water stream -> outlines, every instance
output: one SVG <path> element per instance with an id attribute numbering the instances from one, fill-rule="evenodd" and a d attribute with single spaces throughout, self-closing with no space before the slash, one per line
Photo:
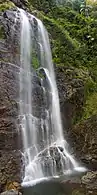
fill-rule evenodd
<path id="1" fill-rule="evenodd" d="M 79 167 L 78 163 L 74 160 L 73 156 L 68 152 L 68 144 L 64 138 L 63 134 L 63 130 L 60 113 L 59 99 L 54 70 L 52 61 L 52 57 L 50 47 L 48 35 L 47 31 L 41 21 L 35 17 L 27 13 L 21 9 L 19 9 L 20 21 L 21 26 L 20 45 L 21 46 L 20 51 L 20 60 L 21 64 L 20 73 L 20 106 L 21 128 L 24 147 L 25 167 L 25 173 L 23 181 L 23 184 L 28 184 L 31 182 L 39 181 L 42 179 L 47 179 L 51 177 L 57 177 L 64 174 L 70 174 L 75 170 L 79 171 L 83 171 L 86 169 Z M 38 62 L 37 74 L 40 75 L 40 79 L 43 101 L 45 102 L 45 106 L 41 105 L 43 112 L 45 117 L 39 117 L 35 116 L 33 108 L 37 110 L 37 105 L 35 108 L 34 91 L 35 87 L 33 83 L 34 76 L 33 67 L 35 62 Z"/>

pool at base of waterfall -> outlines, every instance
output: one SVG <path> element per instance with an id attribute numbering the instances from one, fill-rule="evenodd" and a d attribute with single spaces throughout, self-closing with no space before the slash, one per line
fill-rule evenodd
<path id="1" fill-rule="evenodd" d="M 65 171 L 63 175 L 57 175 L 50 177 L 44 177 L 33 179 L 29 178 L 29 176 L 23 180 L 22 185 L 22 187 L 26 188 L 24 187 L 34 186 L 40 183 L 45 182 L 54 181 L 58 182 L 64 180 L 66 178 L 74 177 L 75 175 L 78 176 L 79 175 L 83 175 L 86 171 L 87 173 L 87 169 L 84 167 L 77 167 L 72 170 L 69 170 Z"/>
<path id="2" fill-rule="evenodd" d="M 38 188 L 36 187 L 43 185 L 43 191 L 45 191 L 45 185 L 50 186 L 50 184 L 54 184 L 54 187 L 57 183 L 59 187 L 60 182 L 66 181 L 65 182 L 73 178 L 78 177 L 84 175 L 87 170 L 83 167 L 78 167 L 73 170 L 70 170 L 64 173 L 63 175 L 59 176 L 58 175 L 51 177 L 46 177 L 38 178 L 33 180 L 29 180 L 25 182 L 25 180 L 22 184 L 23 189 L 26 189 L 23 191 L 27 190 L 31 190 L 31 188 L 33 192 L 33 189 L 37 190 Z M 54 190 L 56 191 L 56 186 Z M 52 191 L 51 192 L 52 194 Z"/>
<path id="3" fill-rule="evenodd" d="M 64 178 L 43 178 L 37 181 L 31 185 L 31 182 L 29 186 L 24 186 L 22 187 L 23 193 L 23 195 L 91 195 L 97 195 L 97 191 L 96 193 L 95 190 L 90 190 L 86 188 L 86 186 L 81 183 L 82 174 L 79 174 L 75 173 L 75 175 L 65 175 Z"/>

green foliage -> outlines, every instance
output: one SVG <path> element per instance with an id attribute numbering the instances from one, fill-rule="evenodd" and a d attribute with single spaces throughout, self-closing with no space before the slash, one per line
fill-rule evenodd
<path id="1" fill-rule="evenodd" d="M 36 69 L 39 67 L 39 63 L 37 57 L 33 57 L 32 60 L 33 67 Z"/>
<path id="2" fill-rule="evenodd" d="M 83 119 L 87 119 L 88 118 L 92 115 L 93 115 L 97 114 L 97 92 L 94 93 L 89 96 L 88 97 L 86 101 L 86 102 L 83 115 Z"/>
<path id="3" fill-rule="evenodd" d="M 83 114 L 82 119 L 89 117 L 88 116 L 91 114 L 96 112 L 97 108 L 94 104 L 92 97 L 94 97 L 96 102 L 97 86 L 97 17 L 93 18 L 93 8 L 92 7 L 88 17 L 83 13 L 78 13 L 78 10 L 76 11 L 73 10 L 72 7 L 68 6 L 58 7 L 54 6 L 45 16 L 44 12 L 41 12 L 41 18 L 47 29 L 50 35 L 50 39 L 53 57 L 53 62 L 59 66 L 63 65 L 64 66 L 74 66 L 74 67 L 79 69 L 79 75 L 76 75 L 76 78 L 80 78 L 84 80 L 85 90 L 85 97 L 86 103 L 83 108 Z M 85 81 L 82 71 L 80 71 L 80 66 L 82 70 L 82 66 L 83 68 L 83 72 L 86 72 L 87 76 Z M 81 119 L 80 117 L 77 121 Z"/>
<path id="4" fill-rule="evenodd" d="M 64 19 L 61 20 L 61 17 L 59 21 L 59 19 L 50 18 L 46 16 L 44 16 L 43 19 L 43 21 L 46 26 L 48 30 L 51 35 L 51 41 L 53 57 L 54 62 L 59 63 L 63 63 L 65 60 L 68 64 L 71 63 L 73 54 L 73 51 L 77 51 L 79 47 L 80 43 L 77 41 L 75 37 L 71 37 L 69 33 L 69 31 L 67 31 L 67 29 L 62 25 L 65 25 L 66 24 Z M 53 32 L 52 30 L 53 28 Z"/>
<path id="5" fill-rule="evenodd" d="M 2 2 L 2 4 L 0 4 L 0 11 L 2 12 L 8 9 L 10 9 L 14 7 L 15 7 L 14 3 L 10 2 L 12 1 L 5 0 L 7 1 Z"/>
<path id="6" fill-rule="evenodd" d="M 35 69 L 39 68 L 39 60 L 37 55 L 35 51 L 32 51 L 31 57 L 32 55 L 32 65 Z"/>
<path id="7" fill-rule="evenodd" d="M 88 78 L 85 84 L 85 93 L 86 97 L 88 97 L 92 94 L 96 92 L 97 92 L 97 83 L 93 81 L 93 79 L 92 78 L 88 76 Z"/>
<path id="8" fill-rule="evenodd" d="M 86 0 L 86 4 L 89 5 L 96 6 L 97 4 L 97 0 Z"/>
<path id="9" fill-rule="evenodd" d="M 50 37 L 51 49 L 52 47 L 53 62 L 58 66 L 66 66 L 70 67 L 71 66 L 75 67 L 75 69 L 79 70 L 75 77 L 75 79 L 81 79 L 84 81 L 85 91 L 85 98 L 86 104 L 84 104 L 83 111 L 83 117 L 82 114 L 79 118 L 73 119 L 76 121 L 81 120 L 82 115 L 82 119 L 87 117 L 96 112 L 97 108 L 97 106 L 94 106 L 93 98 L 94 98 L 96 102 L 97 88 L 97 2 L 93 3 L 93 1 L 91 0 L 63 0 L 63 6 L 60 5 L 60 2 L 56 7 L 55 0 L 28 0 L 31 8 L 32 5 L 32 10 L 37 9 L 37 16 L 42 20 L 46 27 L 49 33 Z M 32 62 L 36 68 L 40 67 L 36 56 L 34 56 Z"/>
<path id="10" fill-rule="evenodd" d="M 32 5 L 33 5 L 33 7 L 41 11 L 41 10 L 45 12 L 46 13 L 47 13 L 51 10 L 54 5 L 55 7 L 55 2 L 52 0 L 47 0 L 49 1 L 45 0 L 28 0 L 29 4 Z"/>
<path id="11" fill-rule="evenodd" d="M 84 110 L 82 118 L 83 119 L 81 120 L 86 119 L 92 115 L 97 114 L 97 82 L 94 82 L 92 78 L 90 77 L 88 77 L 87 82 L 85 84 L 85 94 L 86 98 L 85 96 L 86 101 L 84 106 Z"/>

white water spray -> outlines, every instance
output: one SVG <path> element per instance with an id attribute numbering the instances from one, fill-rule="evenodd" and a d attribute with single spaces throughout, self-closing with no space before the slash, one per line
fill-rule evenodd
<path id="1" fill-rule="evenodd" d="M 50 177 L 56 177 L 60 175 L 65 174 L 72 172 L 76 169 L 78 171 L 84 171 L 84 169 L 81 170 L 78 164 L 74 159 L 69 153 L 67 149 L 67 143 L 63 136 L 62 122 L 61 122 L 59 102 L 58 92 L 56 84 L 52 59 L 49 41 L 48 34 L 46 30 L 41 21 L 30 15 L 28 16 L 25 11 L 19 9 L 20 14 L 21 32 L 21 37 L 20 41 L 21 49 L 20 59 L 21 63 L 20 72 L 20 109 L 21 127 L 24 146 L 25 166 L 25 174 L 23 184 L 38 181 L 45 178 L 46 179 Z M 46 103 L 44 110 L 45 118 L 39 118 L 34 116 L 33 111 L 34 102 L 33 95 L 33 72 L 31 66 L 31 53 L 34 49 L 34 41 L 33 36 L 36 36 L 35 31 L 37 34 L 36 38 L 38 47 L 38 51 L 40 68 L 38 70 L 39 73 L 43 74 L 43 78 L 41 78 L 41 86 L 43 93 L 43 98 Z M 34 22 L 36 25 L 37 33 L 34 29 Z M 33 62 L 33 55 L 32 60 Z"/>

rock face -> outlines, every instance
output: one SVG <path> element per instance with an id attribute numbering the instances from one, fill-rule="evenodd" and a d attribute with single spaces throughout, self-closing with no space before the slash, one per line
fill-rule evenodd
<path id="1" fill-rule="evenodd" d="M 0 24 L 3 36 L 1 37 L 0 42 L 0 95 L 0 177 L 1 191 L 8 181 L 15 181 L 20 182 L 21 180 L 21 167 L 22 161 L 21 154 L 19 150 L 21 146 L 21 142 L 19 138 L 20 136 L 19 130 L 18 127 L 18 110 L 19 104 L 18 106 L 19 96 L 19 61 L 18 48 L 19 50 L 18 44 L 18 40 L 13 37 L 13 32 L 16 27 L 14 24 L 14 13 L 11 11 L 7 11 L 0 15 Z M 15 37 L 17 35 L 15 34 L 14 34 Z"/>
<path id="2" fill-rule="evenodd" d="M 93 172 L 92 170 L 92 172 L 88 172 L 85 176 L 82 177 L 82 183 L 86 185 L 87 187 L 87 189 L 93 190 L 97 190 L 97 171 Z"/>
<path id="3" fill-rule="evenodd" d="M 58 67 L 56 68 L 57 78 L 57 83 L 59 91 L 61 110 L 62 119 L 64 130 L 64 135 L 73 148 L 73 152 L 76 157 L 76 159 L 86 167 L 89 171 L 84 175 L 80 181 L 81 182 L 83 186 L 82 188 L 87 191 L 87 195 L 88 194 L 96 194 L 97 192 L 96 185 L 97 187 L 97 130 L 96 132 L 97 126 L 97 115 L 95 115 L 86 120 L 83 121 L 76 124 L 78 118 L 79 120 L 83 114 L 83 110 L 85 101 L 85 84 L 87 80 L 88 76 L 88 72 L 87 71 L 79 70 L 69 67 Z M 74 190 L 74 194 L 79 193 L 80 195 L 79 189 L 82 187 L 79 184 L 78 191 L 76 190 L 77 188 Z M 78 179 L 76 183 L 78 187 Z M 71 180 L 71 185 L 72 187 L 73 183 Z M 82 194 L 86 193 L 84 190 Z"/>
<path id="4" fill-rule="evenodd" d="M 61 108 L 62 120 L 64 124 L 63 124 L 65 129 L 70 129 L 73 123 L 74 122 L 81 117 L 83 109 L 84 99 L 84 88 L 85 80 L 86 80 L 88 76 L 88 72 L 85 71 L 81 69 L 79 69 L 72 67 L 62 67 L 60 66 L 56 68 L 57 82 L 57 84 L 59 92 L 60 102 Z"/>
<path id="5" fill-rule="evenodd" d="M 96 132 L 97 126 L 97 117 L 96 115 L 86 120 L 86 121 L 79 124 L 75 126 L 72 130 L 73 134 L 75 137 L 76 142 L 75 143 L 76 150 L 77 152 L 80 156 L 80 157 L 89 169 L 96 170 L 97 170 L 97 130 Z"/>

